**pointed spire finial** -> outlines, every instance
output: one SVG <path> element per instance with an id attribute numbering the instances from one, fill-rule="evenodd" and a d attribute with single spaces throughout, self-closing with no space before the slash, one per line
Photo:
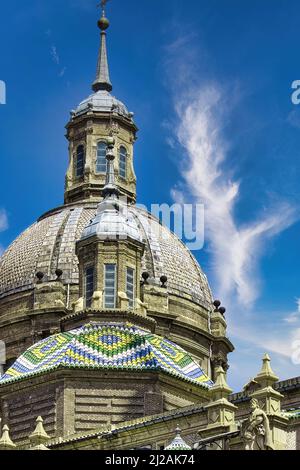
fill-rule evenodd
<path id="1" fill-rule="evenodd" d="M 271 361 L 270 356 L 266 353 L 263 358 L 262 362 L 263 362 L 261 370 L 255 378 L 256 381 L 261 384 L 266 384 L 271 385 L 278 381 L 279 379 L 273 371 L 271 365 Z"/>
<path id="2" fill-rule="evenodd" d="M 226 378 L 226 374 L 224 370 L 221 366 L 216 367 L 215 376 L 215 382 L 213 386 L 212 386 L 210 390 L 211 392 L 212 400 L 216 400 L 222 398 L 228 398 L 228 397 L 232 391 L 227 382 Z"/>
<path id="3" fill-rule="evenodd" d="M 92 86 L 93 91 L 96 92 L 103 90 L 110 92 L 112 91 L 112 85 L 110 79 L 108 63 L 107 51 L 106 40 L 106 31 L 110 24 L 109 20 L 106 18 L 105 7 L 108 0 L 102 0 L 100 4 L 102 8 L 102 16 L 98 22 L 98 26 L 101 31 L 101 40 L 97 66 L 96 79 Z"/>
<path id="4" fill-rule="evenodd" d="M 0 450 L 12 450 L 16 448 L 16 446 L 12 441 L 10 437 L 9 431 L 9 427 L 6 425 L 4 425 L 2 429 L 2 436 L 0 440 Z"/>
<path id="5" fill-rule="evenodd" d="M 39 416 L 36 420 L 36 425 L 35 429 L 29 437 L 30 442 L 32 446 L 34 446 L 32 450 L 48 450 L 46 446 L 45 445 L 49 440 L 50 438 L 44 429 L 43 420 L 41 416 Z"/>
<path id="6" fill-rule="evenodd" d="M 217 385 L 221 387 L 228 387 L 226 379 L 226 375 L 224 370 L 222 366 L 218 366 L 216 369 L 215 375 L 216 375 L 215 385 Z"/>

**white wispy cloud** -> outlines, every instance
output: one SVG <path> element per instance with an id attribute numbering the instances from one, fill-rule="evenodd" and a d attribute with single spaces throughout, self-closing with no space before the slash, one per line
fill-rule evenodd
<path id="1" fill-rule="evenodd" d="M 283 317 L 283 321 L 289 324 L 294 324 L 299 322 L 300 324 L 300 301 L 299 297 L 296 301 L 297 309 Z"/>
<path id="2" fill-rule="evenodd" d="M 58 73 L 58 77 L 63 78 L 67 70 L 67 67 L 62 64 L 61 58 L 56 45 L 55 44 L 51 44 L 50 49 L 50 55 L 52 60 L 59 70 Z M 49 28 L 45 33 L 46 36 L 50 41 L 52 37 L 52 32 Z"/>
<path id="3" fill-rule="evenodd" d="M 7 213 L 5 209 L 0 209 L 0 232 L 3 232 L 7 230 L 9 226 Z M 2 255 L 5 249 L 4 248 L 0 243 L 0 256 Z"/>
<path id="4" fill-rule="evenodd" d="M 59 77 L 63 77 L 65 75 L 67 68 L 65 67 L 63 67 L 59 73 Z"/>
<path id="5" fill-rule="evenodd" d="M 295 221 L 296 213 L 293 207 L 283 201 L 272 207 L 257 219 L 247 224 L 240 226 L 235 219 L 235 209 L 240 197 L 240 182 L 231 179 L 231 175 L 226 173 L 225 166 L 227 156 L 226 151 L 228 144 L 222 135 L 222 125 L 220 118 L 223 107 L 222 98 L 224 94 L 215 86 L 209 85 L 203 86 L 199 89 L 182 96 L 176 96 L 176 111 L 178 116 L 177 137 L 185 152 L 187 160 L 182 172 L 186 187 L 196 202 L 205 204 L 205 227 L 218 288 L 219 295 L 226 299 L 237 295 L 241 304 L 250 306 L 256 299 L 259 291 L 259 280 L 257 270 L 265 242 L 287 228 Z M 172 192 L 176 199 L 180 199 L 178 189 Z"/>
<path id="6" fill-rule="evenodd" d="M 271 355 L 273 368 L 278 376 L 282 380 L 299 375 L 300 353 L 300 321 L 299 302 L 297 299 L 297 307 L 290 312 L 285 313 L 275 312 L 271 310 L 261 311 L 256 314 L 252 311 L 250 316 L 246 317 L 242 315 L 237 319 L 229 318 L 229 328 L 231 340 L 238 346 L 237 350 L 232 359 L 236 369 L 231 371 L 230 376 L 230 380 L 237 391 L 252 376 L 254 377 L 259 369 L 260 358 L 262 357 L 263 353 L 267 352 Z"/>
<path id="7" fill-rule="evenodd" d="M 60 58 L 58 54 L 57 49 L 55 45 L 52 45 L 50 51 L 52 59 L 53 60 L 55 64 L 59 65 L 60 63 Z"/>
<path id="8" fill-rule="evenodd" d="M 294 208 L 288 202 L 280 201 L 261 214 L 254 220 L 242 225 L 236 220 L 235 211 L 240 198 L 240 189 L 242 182 L 233 179 L 231 173 L 225 169 L 231 142 L 225 137 L 224 126 L 228 119 L 228 104 L 230 100 L 225 89 L 217 84 L 203 81 L 198 76 L 198 80 L 188 80 L 193 74 L 186 62 L 182 49 L 175 57 L 184 57 L 184 81 L 176 81 L 176 86 L 173 90 L 176 116 L 175 136 L 183 148 L 185 156 L 181 171 L 184 182 L 183 188 L 173 189 L 173 197 L 179 202 L 191 195 L 196 203 L 205 203 L 205 233 L 209 248 L 218 296 L 228 302 L 232 299 L 238 299 L 239 304 L 249 307 L 258 298 L 260 281 L 259 274 L 259 266 L 266 242 L 286 229 L 295 222 L 297 216 Z M 176 70 L 182 70 L 183 66 L 169 62 Z M 185 40 L 177 43 L 186 46 Z"/>
<path id="9" fill-rule="evenodd" d="M 168 142 L 173 151 L 181 144 L 182 152 L 180 168 L 182 179 L 172 191 L 174 200 L 179 203 L 194 201 L 205 205 L 205 235 L 211 263 L 210 269 L 215 288 L 215 293 L 228 308 L 227 323 L 230 338 L 239 345 L 238 351 L 231 358 L 239 373 L 231 377 L 237 388 L 248 381 L 251 375 L 259 371 L 261 355 L 267 351 L 272 355 L 278 376 L 284 378 L 298 374 L 297 369 L 300 359 L 295 353 L 300 342 L 300 300 L 297 299 L 297 308 L 290 312 L 276 312 L 265 310 L 257 314 L 257 300 L 262 282 L 260 271 L 261 261 L 269 246 L 269 241 L 280 234 L 298 220 L 299 212 L 291 203 L 278 197 L 275 202 L 269 203 L 264 199 L 255 216 L 241 223 L 237 217 L 237 209 L 242 197 L 243 179 L 236 178 L 229 156 L 235 142 L 226 128 L 236 107 L 249 92 L 242 90 L 238 83 L 227 84 L 220 80 L 211 79 L 206 50 L 194 50 L 194 35 L 189 34 L 165 48 L 166 55 L 165 66 L 167 86 L 172 92 L 176 118 L 164 128 L 169 130 Z M 294 125 L 296 116 L 292 116 Z"/>
<path id="10" fill-rule="evenodd" d="M 8 218 L 7 213 L 4 209 L 0 209 L 0 232 L 2 232 L 8 229 Z"/>
<path id="11" fill-rule="evenodd" d="M 234 344 L 238 345 L 236 353 L 233 356 L 233 362 L 238 369 L 238 373 L 231 371 L 231 380 L 237 390 L 248 380 L 251 375 L 254 376 L 258 371 L 260 357 L 267 351 L 271 356 L 274 370 L 281 380 L 299 375 L 300 355 L 300 298 L 295 298 L 295 308 L 288 312 L 286 311 L 275 310 L 271 308 L 255 312 L 254 309 L 247 315 L 240 314 L 238 317 L 228 315 L 227 319 L 229 327 L 229 331 L 230 337 Z M 230 307 L 229 312 L 238 311 L 238 306 L 233 303 Z"/>

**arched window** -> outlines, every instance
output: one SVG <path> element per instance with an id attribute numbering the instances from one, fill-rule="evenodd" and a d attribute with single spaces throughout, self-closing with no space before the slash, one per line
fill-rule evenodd
<path id="1" fill-rule="evenodd" d="M 79 145 L 77 148 L 76 167 L 76 177 L 82 177 L 84 173 L 85 159 L 85 150 L 83 145 Z"/>
<path id="2" fill-rule="evenodd" d="M 96 172 L 99 173 L 106 173 L 107 165 L 106 154 L 107 148 L 107 144 L 104 142 L 99 142 L 97 146 L 97 153 Z"/>
<path id="3" fill-rule="evenodd" d="M 126 178 L 127 168 L 127 151 L 125 147 L 123 146 L 121 146 L 119 152 L 119 174 L 121 177 Z"/>

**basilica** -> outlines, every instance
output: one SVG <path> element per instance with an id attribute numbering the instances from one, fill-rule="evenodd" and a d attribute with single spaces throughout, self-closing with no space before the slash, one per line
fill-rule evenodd
<path id="1" fill-rule="evenodd" d="M 196 260 L 179 238 L 149 213 L 137 205 L 134 147 L 138 131 L 134 116 L 120 100 L 113 96 L 107 53 L 107 33 L 110 23 L 104 10 L 98 23 L 101 38 L 96 75 L 91 94 L 72 111 L 66 128 L 69 147 L 69 162 L 65 181 L 64 204 L 45 213 L 14 241 L 0 259 L 0 339 L 6 347 L 6 358 L 0 379 L 0 450 L 195 450 L 300 450 L 300 377 L 281 382 L 272 369 L 270 357 L 265 355 L 255 377 L 251 378 L 240 393 L 232 394 L 226 375 L 234 348 L 227 334 L 226 309 L 213 296 L 206 276 Z"/>

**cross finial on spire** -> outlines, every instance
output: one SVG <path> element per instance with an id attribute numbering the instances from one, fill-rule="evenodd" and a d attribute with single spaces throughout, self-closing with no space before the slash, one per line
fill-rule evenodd
<path id="1" fill-rule="evenodd" d="M 106 41 L 106 31 L 110 24 L 108 19 L 106 18 L 105 7 L 108 0 L 102 0 L 98 6 L 101 6 L 102 10 L 102 16 L 98 22 L 98 26 L 101 31 L 101 41 L 99 53 L 98 58 L 96 78 L 95 82 L 93 84 L 92 89 L 96 92 L 100 90 L 112 91 L 112 85 L 110 80 L 108 63 Z"/>
<path id="2" fill-rule="evenodd" d="M 101 6 L 102 10 L 103 16 L 105 16 L 105 9 L 106 5 L 109 0 L 102 0 L 100 4 L 98 5 Z"/>

